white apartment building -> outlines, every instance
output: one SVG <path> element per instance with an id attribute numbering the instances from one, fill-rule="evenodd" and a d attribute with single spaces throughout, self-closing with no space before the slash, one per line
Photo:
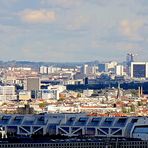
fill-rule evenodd
<path id="1" fill-rule="evenodd" d="M 124 74 L 124 69 L 123 65 L 117 65 L 116 68 L 116 75 L 121 76 L 125 75 Z"/>
<path id="2" fill-rule="evenodd" d="M 117 62 L 116 61 L 112 61 L 108 63 L 105 63 L 105 72 L 109 72 L 111 68 L 112 69 L 115 69 L 116 65 L 117 67 Z"/>
<path id="3" fill-rule="evenodd" d="M 84 64 L 81 69 L 81 72 L 86 75 L 96 74 L 97 73 L 98 67 L 94 65 L 92 66 L 85 64 Z"/>
<path id="4" fill-rule="evenodd" d="M 52 93 L 54 98 L 53 99 L 59 100 L 59 94 L 65 90 L 66 90 L 66 86 L 60 85 L 56 85 L 52 86 L 49 86 L 48 89 L 50 92 L 51 93 Z"/>
<path id="5" fill-rule="evenodd" d="M 17 100 L 17 96 L 15 90 L 15 86 L 0 86 L 0 100 L 1 102 L 5 102 L 15 100 Z"/>
<path id="6" fill-rule="evenodd" d="M 40 73 L 43 74 L 47 74 L 48 70 L 46 66 L 41 66 L 40 69 Z"/>

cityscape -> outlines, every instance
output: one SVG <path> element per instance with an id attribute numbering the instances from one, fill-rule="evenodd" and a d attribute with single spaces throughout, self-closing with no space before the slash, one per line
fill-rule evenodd
<path id="1" fill-rule="evenodd" d="M 100 0 L 38 0 L 27 1 L 20 0 L 0 0 L 0 50 L 1 54 L 0 63 L 0 148 L 16 147 L 17 148 L 116 148 L 148 148 L 148 70 L 147 29 L 148 23 L 147 14 L 148 2 L 145 0 L 138 1 L 134 0 L 127 1 L 117 0 L 104 1 Z"/>
<path id="2" fill-rule="evenodd" d="M 59 65 L 58 67 L 53 65 L 48 66 L 48 64 L 42 65 L 37 67 L 33 64 L 29 64 L 27 68 L 25 64 L 20 65 L 16 63 L 14 67 L 7 65 L 3 64 L 3 66 L 0 70 L 1 82 L 0 90 L 0 94 L 1 112 L 4 113 L 11 113 L 9 114 L 20 113 L 25 114 L 25 107 L 23 111 L 23 108 L 27 105 L 31 108 L 31 112 L 26 112 L 26 114 L 31 113 L 79 113 L 84 112 L 89 115 L 102 116 L 147 116 L 148 111 L 147 106 L 148 88 L 148 84 L 147 80 L 148 76 L 148 62 L 142 62 L 134 61 L 134 56 L 132 53 L 128 53 L 125 57 L 125 61 L 121 63 L 115 62 L 117 61 L 112 61 L 101 63 L 97 61 L 93 62 L 88 62 L 80 65 Z"/>
<path id="3" fill-rule="evenodd" d="M 148 138 L 147 134 L 148 94 L 147 90 L 148 88 L 148 80 L 147 82 L 148 74 L 148 62 L 141 62 L 135 61 L 133 53 L 128 53 L 125 57 L 125 61 L 121 63 L 115 61 L 103 62 L 102 63 L 97 61 L 78 64 L 79 65 L 73 63 L 48 65 L 50 63 L 44 63 L 21 62 L 13 61 L 13 67 L 11 64 L 3 62 L 0 72 L 0 104 L 1 116 L 0 123 L 4 131 L 7 131 L 7 136 L 14 135 L 24 136 L 27 138 L 31 136 L 47 135 L 50 137 L 53 135 L 59 135 L 68 137 L 70 143 L 71 137 L 76 137 L 83 136 L 82 142 L 84 139 L 88 143 L 88 138 L 94 142 L 93 136 L 103 138 L 111 138 L 120 139 L 127 138 L 143 140 L 147 142 Z M 112 146 L 117 143 L 112 140 L 108 143 L 113 142 Z M 75 141 L 78 142 L 79 138 Z"/>

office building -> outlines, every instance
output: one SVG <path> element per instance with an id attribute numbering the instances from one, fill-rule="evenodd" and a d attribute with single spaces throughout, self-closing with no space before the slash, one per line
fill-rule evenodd
<path id="1" fill-rule="evenodd" d="M 105 72 L 106 70 L 106 64 L 102 63 L 98 64 L 98 71 L 101 72 Z"/>
<path id="2" fill-rule="evenodd" d="M 148 62 L 132 62 L 131 65 L 131 78 L 148 78 Z"/>
<path id="3" fill-rule="evenodd" d="M 84 75 L 88 75 L 88 65 L 86 64 L 84 64 L 81 69 L 81 71 Z"/>
<path id="4" fill-rule="evenodd" d="M 129 77 L 131 73 L 130 72 L 131 67 L 131 63 L 134 62 L 134 55 L 132 53 L 128 53 L 126 57 L 126 72 Z"/>
<path id="5" fill-rule="evenodd" d="M 134 62 L 134 55 L 132 53 L 128 53 L 126 57 L 127 66 L 128 64 L 130 67 L 131 62 Z"/>
<path id="6" fill-rule="evenodd" d="M 40 81 L 39 77 L 28 77 L 27 80 L 27 91 L 31 91 L 35 90 L 36 91 L 40 89 Z"/>

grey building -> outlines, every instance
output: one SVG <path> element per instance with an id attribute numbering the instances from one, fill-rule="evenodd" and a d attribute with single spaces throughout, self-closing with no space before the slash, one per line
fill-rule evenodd
<path id="1" fill-rule="evenodd" d="M 32 90 L 38 91 L 40 88 L 40 81 L 39 77 L 28 77 L 27 80 L 27 91 L 34 91 Z"/>

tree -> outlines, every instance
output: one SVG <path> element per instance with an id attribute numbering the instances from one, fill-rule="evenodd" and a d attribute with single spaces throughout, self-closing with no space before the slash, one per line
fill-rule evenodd
<path id="1" fill-rule="evenodd" d="M 8 104 L 4 102 L 2 105 L 3 106 Z"/>
<path id="2" fill-rule="evenodd" d="M 136 90 L 131 90 L 131 93 L 133 97 L 138 97 L 138 91 Z"/>
<path id="3" fill-rule="evenodd" d="M 80 98 L 81 96 L 81 94 L 79 92 L 77 95 L 77 98 Z"/>
<path id="4" fill-rule="evenodd" d="M 138 101 L 138 106 L 142 106 L 143 105 L 141 101 Z"/>
<path id="5" fill-rule="evenodd" d="M 39 107 L 41 108 L 45 108 L 47 106 L 47 102 L 42 102 L 44 103 L 39 103 Z"/>
<path id="6" fill-rule="evenodd" d="M 131 108 L 131 112 L 135 112 L 135 107 L 132 103 Z"/>
<path id="7" fill-rule="evenodd" d="M 127 113 L 127 111 L 125 107 L 122 107 L 122 111 L 123 113 Z"/>

